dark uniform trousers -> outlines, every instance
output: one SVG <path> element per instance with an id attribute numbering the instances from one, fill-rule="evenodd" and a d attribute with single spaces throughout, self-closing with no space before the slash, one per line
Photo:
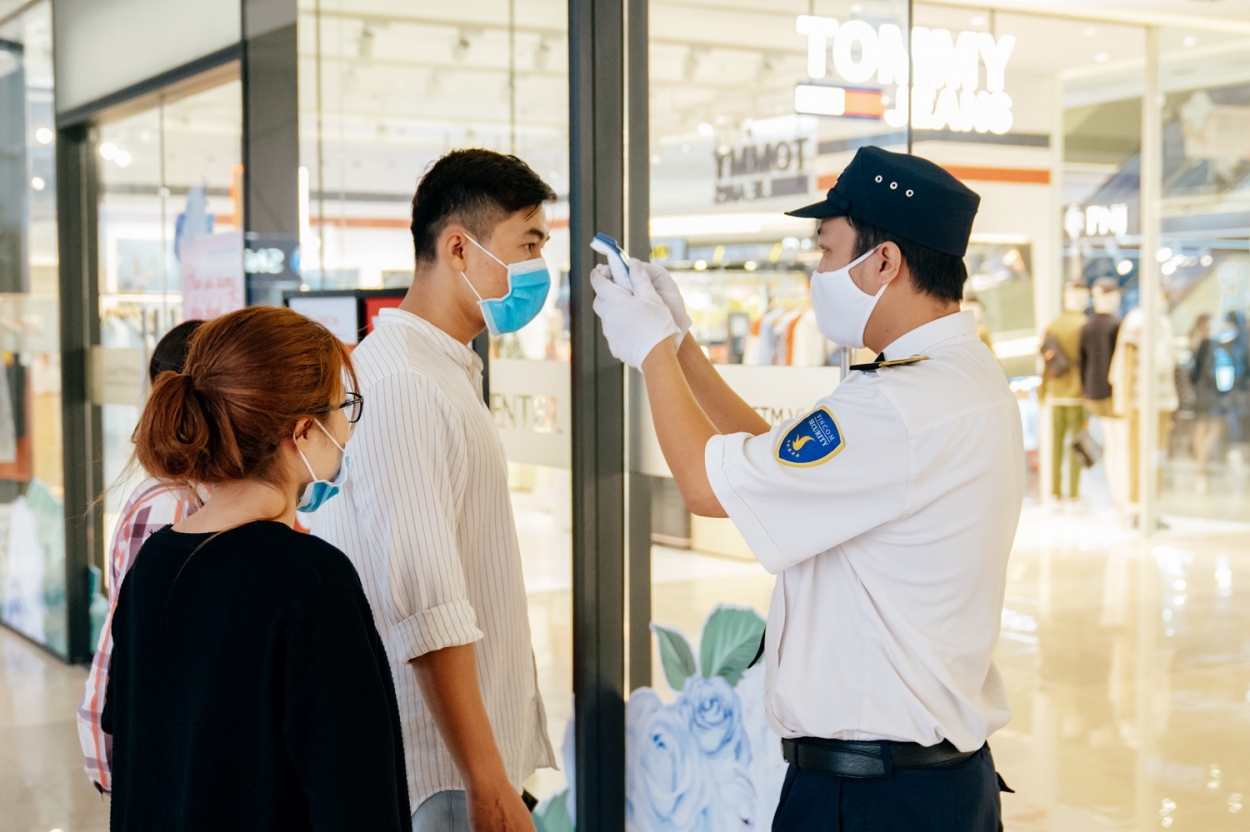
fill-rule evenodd
<path id="1" fill-rule="evenodd" d="M 793 764 L 788 770 L 773 823 L 773 832 L 998 832 L 1002 831 L 1000 790 L 1008 790 L 996 771 L 988 744 L 967 758 L 923 768 L 889 771 L 882 777 L 848 777 L 817 771 L 800 772 Z"/>

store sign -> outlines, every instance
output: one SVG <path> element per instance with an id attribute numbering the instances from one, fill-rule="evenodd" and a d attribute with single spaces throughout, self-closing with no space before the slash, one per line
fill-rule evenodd
<path id="1" fill-rule="evenodd" d="M 1077 205 L 1070 206 L 1064 214 L 1064 227 L 1070 238 L 1090 237 L 1125 236 L 1129 233 L 1129 207 L 1125 202 L 1108 205 L 1089 205 L 1083 209 Z"/>
<path id="2" fill-rule="evenodd" d="M 746 144 L 736 147 L 719 149 L 714 154 L 716 166 L 716 189 L 715 202 L 719 204 L 807 194 L 810 189 L 810 178 L 807 170 L 811 155 L 806 146 L 810 140 L 807 136 L 788 140 Z"/>
<path id="3" fill-rule="evenodd" d="M 1017 39 L 1009 34 L 996 38 L 991 33 L 914 27 L 911 34 L 911 57 L 916 71 L 910 106 L 911 123 L 915 128 L 1003 134 L 1013 125 L 1012 100 L 1005 90 L 1005 70 Z M 885 88 L 894 87 L 890 108 L 881 117 L 892 127 L 906 126 L 909 116 L 906 91 L 910 73 L 909 58 L 901 26 L 889 23 L 874 27 L 860 19 L 842 23 L 832 18 L 804 15 L 796 19 L 796 31 L 808 38 L 808 76 L 815 81 L 828 76 L 830 61 L 837 76 L 851 85 L 874 81 Z M 808 90 L 825 85 L 801 85 L 796 92 L 796 112 L 830 113 L 800 108 L 804 101 L 817 101 L 826 107 L 832 105 L 828 94 L 819 95 Z"/>

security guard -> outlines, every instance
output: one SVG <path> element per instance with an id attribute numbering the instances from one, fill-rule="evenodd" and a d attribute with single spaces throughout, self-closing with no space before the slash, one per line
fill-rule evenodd
<path id="1" fill-rule="evenodd" d="M 860 366 L 802 417 L 773 428 L 727 386 L 688 333 L 690 322 L 673 279 L 660 267 L 631 261 L 629 288 L 614 282 L 603 265 L 592 274 L 596 308 L 613 354 L 644 372 L 659 443 L 692 513 L 731 518 L 765 568 L 777 575 L 765 639 L 765 709 L 790 764 L 773 830 L 953 830 L 996 832 L 1000 827 L 1000 781 L 986 741 L 1011 716 L 1004 687 L 991 658 L 998 638 L 1008 556 L 1019 519 L 1025 470 L 1019 409 L 993 356 L 979 339 L 973 314 L 959 311 L 966 271 L 963 259 L 980 198 L 937 165 L 916 157 L 866 147 L 859 151 L 822 202 L 790 213 L 819 220 L 821 260 L 811 280 L 811 298 L 820 329 L 832 342 L 881 352 L 877 361 Z"/>

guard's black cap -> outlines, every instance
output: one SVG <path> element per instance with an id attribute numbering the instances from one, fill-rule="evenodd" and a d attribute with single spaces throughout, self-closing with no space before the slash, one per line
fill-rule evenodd
<path id="1" fill-rule="evenodd" d="M 966 252 L 972 226 L 981 198 L 940 166 L 920 157 L 887 151 L 876 147 L 864 147 L 859 149 L 823 201 L 786 213 L 790 216 L 821 219 L 843 216 L 858 220 L 903 239 L 952 256 L 962 257 Z"/>

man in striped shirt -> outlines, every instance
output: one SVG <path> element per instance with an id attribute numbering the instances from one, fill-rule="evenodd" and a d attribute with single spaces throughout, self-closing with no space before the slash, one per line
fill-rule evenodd
<path id="1" fill-rule="evenodd" d="M 400 308 L 381 311 L 373 331 L 352 354 L 362 393 L 368 404 L 348 446 L 350 473 L 340 495 L 316 514 L 313 532 L 345 552 L 358 570 L 391 663 L 402 720 L 414 831 L 532 832 L 535 828 L 521 795 L 523 781 L 538 768 L 555 765 L 538 690 L 520 556 L 507 481 L 507 464 L 495 426 L 481 395 L 482 360 L 466 345 L 491 323 L 492 333 L 513 331 L 541 309 L 550 281 L 540 255 L 548 234 L 542 205 L 556 194 L 520 159 L 484 150 L 464 150 L 443 156 L 423 177 L 412 203 L 412 225 L 416 258 L 414 281 Z"/>
<path id="2" fill-rule="evenodd" d="M 102 793 L 111 793 L 112 786 L 110 763 L 112 738 L 100 728 L 113 644 L 112 621 L 122 582 L 149 536 L 163 527 L 177 523 L 196 511 L 203 501 L 191 488 L 165 483 L 150 477 L 138 486 L 124 506 L 113 535 L 108 558 L 109 582 L 109 608 L 86 684 L 85 696 L 78 709 L 77 718 L 80 742 L 85 758 L 85 770 L 92 784 Z M 149 365 L 149 376 L 152 383 L 164 371 L 180 372 L 185 362 L 191 337 L 203 322 L 197 320 L 183 322 L 169 331 L 156 346 Z"/>

